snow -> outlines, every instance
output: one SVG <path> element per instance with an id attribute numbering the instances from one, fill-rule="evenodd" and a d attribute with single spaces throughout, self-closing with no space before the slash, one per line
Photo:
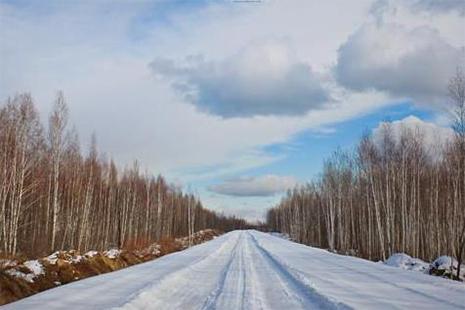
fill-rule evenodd
<path id="1" fill-rule="evenodd" d="M 440 256 L 430 264 L 429 273 L 447 277 L 450 277 L 452 274 L 454 277 L 457 275 L 458 263 L 456 259 L 452 257 L 448 256 Z M 465 265 L 461 264 L 460 278 L 465 281 Z"/>
<path id="2" fill-rule="evenodd" d="M 84 256 L 78 255 L 72 257 L 70 262 L 74 264 L 78 263 L 84 260 L 85 259 Z"/>
<path id="3" fill-rule="evenodd" d="M 23 263 L 23 265 L 27 267 L 34 275 L 35 276 L 42 275 L 44 274 L 44 270 L 42 264 L 37 260 L 31 260 Z"/>
<path id="4" fill-rule="evenodd" d="M 189 237 L 189 236 L 174 239 L 176 240 L 174 241 L 180 245 L 182 249 L 186 249 L 187 248 L 193 244 L 198 244 L 203 242 L 207 239 L 205 237 L 209 235 L 209 236 L 214 238 L 217 233 L 213 230 L 211 229 L 204 229 L 206 230 L 201 230 L 196 232 Z"/>
<path id="5" fill-rule="evenodd" d="M 92 250 L 87 252 L 84 254 L 84 256 L 89 257 L 93 257 L 99 254 L 97 251 Z"/>
<path id="6" fill-rule="evenodd" d="M 33 273 L 27 273 L 27 274 L 17 270 L 13 269 L 9 269 L 4 272 L 11 276 L 24 279 L 26 281 L 33 284 L 35 276 Z"/>
<path id="7" fill-rule="evenodd" d="M 85 259 L 85 257 L 81 255 L 77 255 L 74 250 L 70 251 L 66 251 L 68 252 L 62 251 L 57 251 L 48 256 L 43 259 L 49 263 L 49 264 L 54 265 L 57 263 L 58 259 L 62 259 L 67 262 L 70 263 L 75 264 L 80 262 Z M 91 251 L 85 254 L 90 254 L 87 256 L 91 257 L 97 254 L 97 252 L 95 251 Z"/>
<path id="8" fill-rule="evenodd" d="M 450 270 L 451 268 L 456 269 L 458 265 L 457 260 L 449 256 L 439 256 L 431 265 L 435 268 L 441 270 Z"/>
<path id="9" fill-rule="evenodd" d="M 465 284 L 416 272 L 410 272 L 354 257 L 339 255 L 320 249 L 309 247 L 267 234 L 255 231 L 234 231 L 202 244 L 183 251 L 166 255 L 158 259 L 114 272 L 89 278 L 55 288 L 4 306 L 4 309 L 116 309 L 125 310 L 148 309 L 335 309 L 463 309 L 465 304 Z"/>
<path id="10" fill-rule="evenodd" d="M 104 256 L 109 257 L 107 258 L 113 259 L 117 258 L 121 254 L 121 250 L 117 249 L 114 248 L 104 252 Z"/>
<path id="11" fill-rule="evenodd" d="M 53 253 L 45 258 L 46 261 L 53 265 L 55 265 L 57 263 L 58 259 L 59 251 L 57 251 Z"/>
<path id="12" fill-rule="evenodd" d="M 430 264 L 421 260 L 421 259 L 416 258 L 412 258 L 412 257 L 404 253 L 396 253 L 392 255 L 384 262 L 384 263 L 389 266 L 396 267 L 406 270 L 410 270 L 423 272 L 427 272 L 429 269 Z"/>
<path id="13" fill-rule="evenodd" d="M 7 269 L 5 272 L 11 276 L 18 277 L 16 278 L 21 278 L 30 283 L 33 283 L 35 278 L 39 276 L 44 274 L 44 270 L 42 264 L 37 260 L 32 260 L 28 261 L 24 261 L 23 265 L 32 272 L 28 273 L 25 273 L 21 271 L 14 269 Z"/>

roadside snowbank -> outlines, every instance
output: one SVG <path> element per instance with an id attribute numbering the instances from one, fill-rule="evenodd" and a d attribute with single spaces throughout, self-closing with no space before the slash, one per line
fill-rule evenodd
<path id="1" fill-rule="evenodd" d="M 397 267 L 406 270 L 410 270 L 423 272 L 427 272 L 429 269 L 430 264 L 420 259 L 414 258 L 404 253 L 396 253 L 392 255 L 383 263 L 390 266 L 395 267 Z"/>
<path id="2" fill-rule="evenodd" d="M 428 263 L 422 260 L 417 258 L 413 258 L 405 253 L 395 253 L 388 258 L 384 263 L 389 266 L 395 267 L 406 270 L 410 270 L 420 272 L 427 274 L 449 278 L 453 278 L 456 274 L 458 265 L 457 261 L 453 257 L 447 256 L 441 256 L 436 259 L 431 263 Z M 465 281 L 465 265 L 462 264 L 460 278 Z"/>
<path id="3" fill-rule="evenodd" d="M 440 256 L 430 264 L 429 274 L 440 276 L 448 278 L 452 278 L 456 277 L 458 265 L 458 263 L 456 259 L 452 257 L 448 256 Z M 465 282 L 465 265 L 461 263 L 460 279 Z"/>

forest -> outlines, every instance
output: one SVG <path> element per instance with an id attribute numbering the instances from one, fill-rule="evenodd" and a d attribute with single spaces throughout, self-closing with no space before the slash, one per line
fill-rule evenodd
<path id="1" fill-rule="evenodd" d="M 175 186 L 168 184 L 165 178 L 144 173 L 137 162 L 123 169 L 118 169 L 117 163 L 98 152 L 94 135 L 89 151 L 82 151 L 76 131 L 70 128 L 67 104 L 63 92 L 58 92 L 46 128 L 41 123 L 32 96 L 26 93 L 14 96 L 0 106 L 0 252 L 4 255 L 15 255 L 20 254 L 35 257 L 63 249 L 74 249 L 81 251 L 131 247 L 142 247 L 162 239 L 189 235 L 201 229 L 210 228 L 226 231 L 244 227 L 247 222 L 237 218 L 224 216 L 204 208 L 198 198 L 191 193 L 185 193 Z"/>
<path id="2" fill-rule="evenodd" d="M 337 151 L 325 161 L 323 172 L 316 180 L 289 191 L 279 204 L 267 212 L 267 223 L 271 229 L 289 234 L 296 241 L 374 260 L 385 259 L 393 253 L 401 252 L 430 261 L 443 254 L 457 257 L 459 269 L 465 250 L 465 79 L 463 71 L 458 70 L 456 75 L 450 80 L 448 90 L 454 133 L 452 138 L 430 146 L 421 129 L 403 128 L 400 133 L 394 131 L 389 122 L 384 123 L 379 136 L 364 134 L 354 151 Z"/>

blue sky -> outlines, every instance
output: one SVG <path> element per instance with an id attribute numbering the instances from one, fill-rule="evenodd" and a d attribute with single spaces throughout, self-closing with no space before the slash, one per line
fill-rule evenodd
<path id="1" fill-rule="evenodd" d="M 380 122 L 401 119 L 413 115 L 425 120 L 429 119 L 432 116 L 427 111 L 416 109 L 406 102 L 386 108 L 382 108 L 374 113 L 347 121 L 335 124 L 331 127 L 331 131 L 327 133 L 319 133 L 311 130 L 302 132 L 296 135 L 290 142 L 292 148 L 286 151 L 286 148 L 280 145 L 272 145 L 267 148 L 272 152 L 275 151 L 279 153 L 286 152 L 287 156 L 281 160 L 264 167 L 253 169 L 249 172 L 256 175 L 275 173 L 284 175 L 291 174 L 303 181 L 310 180 L 319 174 L 324 161 L 337 149 L 350 150 L 354 149 L 362 136 L 365 132 L 369 132 L 378 126 Z"/>
<path id="2" fill-rule="evenodd" d="M 266 209 L 279 201 L 286 189 L 316 177 L 321 170 L 324 159 L 339 147 L 345 149 L 353 148 L 364 132 L 372 132 L 383 122 L 391 122 L 396 126 L 415 126 L 446 134 L 449 122 L 446 92 L 448 78 L 464 63 L 465 27 L 465 8 L 461 1 L 395 0 L 326 1 L 270 0 L 254 3 L 239 3 L 232 1 L 12 1 L 0 0 L 0 100 L 23 91 L 31 92 L 45 121 L 57 89 L 63 90 L 71 111 L 71 121 L 78 130 L 85 149 L 92 133 L 96 133 L 101 152 L 113 158 L 123 167 L 137 158 L 143 168 L 154 174 L 162 173 L 172 182 L 198 194 L 206 207 L 254 220 L 261 219 Z"/>
<path id="3" fill-rule="evenodd" d="M 418 109 L 410 102 L 399 102 L 398 104 L 380 109 L 376 112 L 330 126 L 327 132 L 317 132 L 311 130 L 300 132 L 286 143 L 266 146 L 266 152 L 282 156 L 282 158 L 265 166 L 250 169 L 245 172 L 248 176 L 259 177 L 265 175 L 293 176 L 300 184 L 316 179 L 321 172 L 324 162 L 338 149 L 351 151 L 356 148 L 360 139 L 364 133 L 370 132 L 382 122 L 402 120 L 410 116 L 414 116 L 426 122 L 434 120 L 434 113 L 424 109 Z M 199 182 L 195 184 L 202 192 L 205 197 L 224 209 L 233 208 L 238 208 L 248 216 L 260 218 L 266 211 L 269 206 L 278 203 L 281 198 L 282 193 L 265 197 L 237 197 L 233 199 L 225 199 L 221 196 L 204 189 L 217 183 L 218 179 L 214 178 Z M 242 177 L 244 172 L 234 175 L 228 177 Z"/>

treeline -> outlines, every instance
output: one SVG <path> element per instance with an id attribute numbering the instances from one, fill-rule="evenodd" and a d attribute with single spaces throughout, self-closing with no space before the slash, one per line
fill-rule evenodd
<path id="1" fill-rule="evenodd" d="M 449 93 L 453 103 L 455 136 L 432 147 L 420 130 L 406 127 L 399 133 L 387 122 L 376 136 L 364 135 L 355 151 L 347 152 L 337 151 L 325 162 L 323 172 L 317 180 L 288 192 L 279 205 L 268 211 L 267 222 L 272 229 L 287 233 L 298 242 L 339 251 L 352 252 L 369 259 L 384 259 L 394 252 L 403 252 L 429 261 L 443 254 L 454 256 L 461 262 L 465 248 L 465 78 L 459 70 L 457 74 L 450 82 Z"/>
<path id="2" fill-rule="evenodd" d="M 81 151 L 76 131 L 68 129 L 68 111 L 63 94 L 58 93 L 46 130 L 42 126 L 30 94 L 17 95 L 0 107 L 0 252 L 14 255 L 20 252 L 32 256 L 43 255 L 59 249 L 75 249 L 82 251 L 93 249 L 101 250 L 113 247 L 140 247 L 164 238 L 186 236 L 201 229 L 212 228 L 227 231 L 243 227 L 247 224 L 244 220 L 222 216 L 204 208 L 196 197 L 168 184 L 162 176 L 155 177 L 141 172 L 137 162 L 122 171 L 118 170 L 114 162 L 98 154 L 94 137 L 89 151 L 84 155 Z"/>

